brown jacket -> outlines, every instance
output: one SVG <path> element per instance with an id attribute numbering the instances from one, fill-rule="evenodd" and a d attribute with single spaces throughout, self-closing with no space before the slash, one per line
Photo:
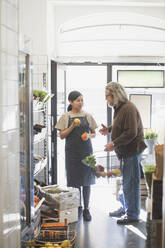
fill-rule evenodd
<path id="1" fill-rule="evenodd" d="M 111 133 L 111 137 L 114 144 L 115 151 L 118 157 L 121 158 L 128 157 L 141 153 L 146 147 L 144 140 L 143 126 L 139 112 L 136 107 L 132 102 L 128 101 L 125 103 L 121 103 L 118 107 L 114 108 L 115 112 L 114 113 L 114 118 Z"/>

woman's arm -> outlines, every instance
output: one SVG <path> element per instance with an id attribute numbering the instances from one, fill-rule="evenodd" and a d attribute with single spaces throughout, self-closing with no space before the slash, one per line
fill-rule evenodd
<path id="1" fill-rule="evenodd" d="M 86 141 L 89 139 L 93 138 L 97 135 L 96 134 L 95 130 L 90 130 L 90 133 L 84 132 L 86 133 L 86 137 L 84 138 L 83 136 L 83 140 Z"/>
<path id="2" fill-rule="evenodd" d="M 93 138 L 97 135 L 96 134 L 95 130 L 90 130 L 92 131 L 88 134 L 89 136 L 89 138 Z"/>
<path id="3" fill-rule="evenodd" d="M 65 138 L 71 133 L 75 126 L 79 126 L 81 124 L 77 123 L 76 123 L 73 121 L 71 125 L 67 128 L 64 130 L 60 130 L 60 138 L 63 139 Z"/>

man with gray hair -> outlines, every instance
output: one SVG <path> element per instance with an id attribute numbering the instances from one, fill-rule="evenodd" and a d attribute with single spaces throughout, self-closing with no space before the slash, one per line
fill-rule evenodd
<path id="1" fill-rule="evenodd" d="M 113 122 L 112 126 L 106 126 L 102 124 L 102 128 L 99 130 L 101 134 L 106 135 L 110 132 L 111 134 L 111 141 L 105 145 L 105 151 L 115 151 L 120 161 L 120 166 L 122 178 L 122 194 L 120 194 L 119 199 L 122 205 L 120 209 L 109 213 L 110 216 L 121 217 L 121 218 L 117 220 L 117 224 L 121 224 L 125 225 L 139 220 L 140 208 L 140 162 L 142 153 L 146 146 L 144 142 L 144 138 L 143 127 L 141 119 L 139 112 L 134 104 L 128 100 L 126 93 L 122 85 L 116 82 L 111 82 L 107 84 L 105 91 L 105 96 L 109 107 L 114 107 L 114 113 Z"/>

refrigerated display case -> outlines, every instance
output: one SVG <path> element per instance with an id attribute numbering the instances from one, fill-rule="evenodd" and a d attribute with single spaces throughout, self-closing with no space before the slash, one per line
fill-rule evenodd
<path id="1" fill-rule="evenodd" d="M 19 96 L 20 130 L 20 200 L 21 228 L 21 232 L 22 238 L 28 234 L 33 232 L 32 227 L 32 221 L 34 213 L 34 202 L 33 198 L 34 193 L 32 169 L 33 159 L 33 134 L 32 125 L 33 121 L 32 106 L 32 67 L 30 63 L 30 57 L 27 53 L 19 52 Z"/>

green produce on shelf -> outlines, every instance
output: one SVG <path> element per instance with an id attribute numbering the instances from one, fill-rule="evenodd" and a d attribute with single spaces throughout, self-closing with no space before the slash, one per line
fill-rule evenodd
<path id="1" fill-rule="evenodd" d="M 143 166 L 144 174 L 148 188 L 149 188 L 149 195 L 151 193 L 151 189 L 152 179 L 152 173 L 155 172 L 156 166 L 154 165 L 145 165 Z"/>
<path id="2" fill-rule="evenodd" d="M 39 91 L 37 90 L 33 90 L 33 94 L 34 98 L 40 97 L 39 96 Z"/>
<path id="3" fill-rule="evenodd" d="M 37 98 L 38 96 L 39 100 L 40 102 L 41 100 L 41 103 L 48 94 L 46 91 L 38 90 L 33 90 L 33 94 L 34 98 Z"/>
<path id="4" fill-rule="evenodd" d="M 57 189 L 55 190 L 47 190 L 47 193 L 54 194 L 65 193 L 70 191 L 65 190 L 61 190 Z"/>
<path id="5" fill-rule="evenodd" d="M 38 98 L 39 102 L 45 103 L 51 98 L 55 95 L 53 94 L 51 94 L 45 91 L 39 90 L 33 90 L 33 96 L 34 100 L 37 100 Z"/>

